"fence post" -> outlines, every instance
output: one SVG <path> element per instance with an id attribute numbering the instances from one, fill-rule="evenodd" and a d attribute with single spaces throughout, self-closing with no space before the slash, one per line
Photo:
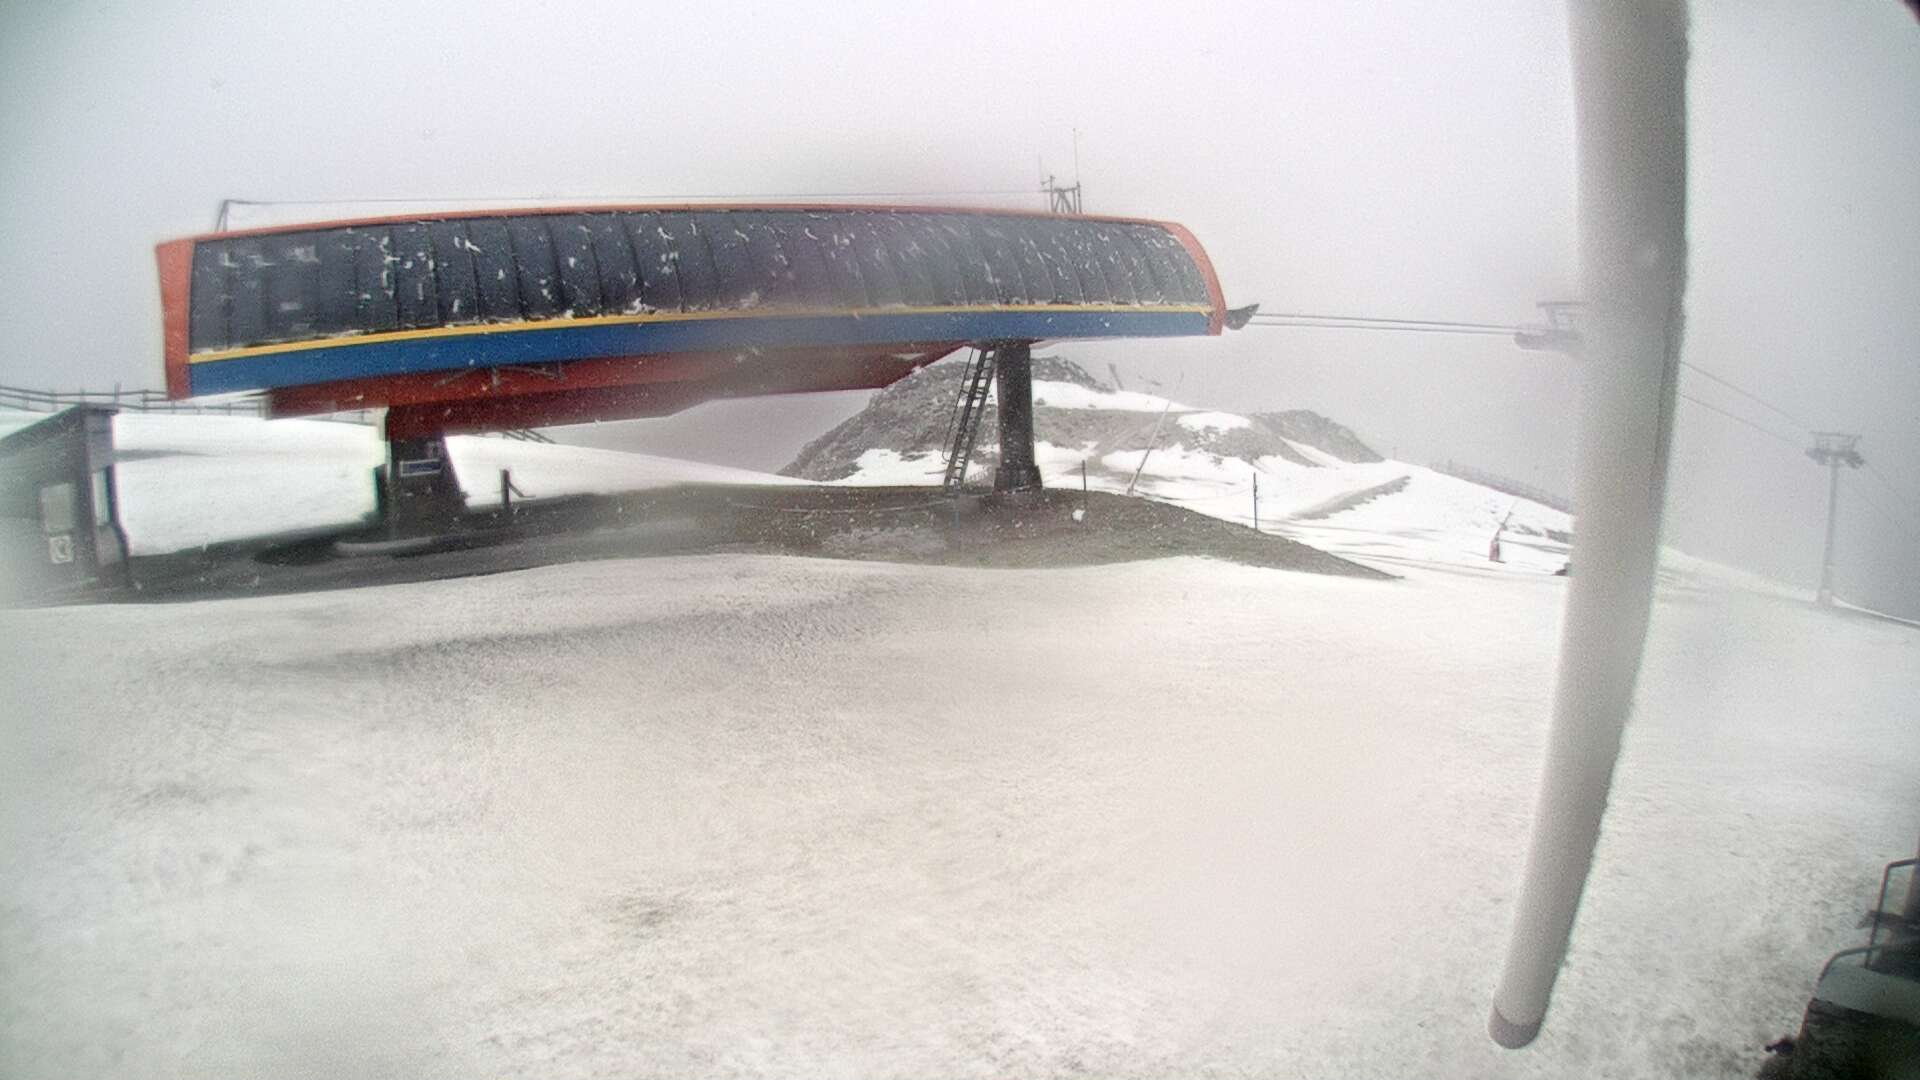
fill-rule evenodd
<path id="1" fill-rule="evenodd" d="M 503 468 L 500 472 L 500 497 L 503 517 L 510 517 L 513 511 L 512 502 L 512 486 L 510 476 L 510 470 Z"/>
<path id="2" fill-rule="evenodd" d="M 1252 491 L 1253 505 L 1252 521 L 1254 530 L 1259 532 L 1259 505 L 1258 474 L 1256 470 L 1253 475 Z"/>

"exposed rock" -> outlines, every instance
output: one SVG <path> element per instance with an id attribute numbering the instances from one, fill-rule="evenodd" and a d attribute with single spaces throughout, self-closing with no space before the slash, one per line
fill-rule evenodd
<path id="1" fill-rule="evenodd" d="M 1238 417 L 1220 413 L 1222 424 L 1183 423 L 1181 418 L 1202 416 L 1195 411 L 1175 411 L 1165 415 L 1143 410 L 1064 408 L 1046 404 L 1044 391 L 1036 390 L 1035 437 L 1054 446 L 1079 448 L 1094 460 L 1112 453 L 1174 447 L 1251 462 L 1273 456 L 1300 466 L 1314 467 L 1320 464 L 1295 446 L 1309 446 L 1347 462 L 1376 462 L 1382 460 L 1349 429 L 1309 411 L 1297 410 Z M 867 450 L 886 449 L 904 456 L 945 453 L 966 358 L 955 357 L 927 367 L 877 394 L 866 409 L 805 446 L 783 474 L 816 481 L 844 479 L 857 471 L 859 459 Z M 1070 383 L 1102 394 L 1114 390 L 1071 360 L 1042 355 L 1033 359 L 1035 383 Z M 982 420 L 975 461 L 989 461 L 997 457 L 997 412 L 991 408 Z"/>
<path id="2" fill-rule="evenodd" d="M 1349 463 L 1376 463 L 1385 459 L 1360 440 L 1352 430 L 1310 410 L 1289 410 L 1278 412 L 1252 414 L 1250 418 L 1263 424 L 1289 440 L 1314 447 Z"/>
<path id="3" fill-rule="evenodd" d="M 841 480 L 856 471 L 860 455 L 869 449 L 890 449 L 906 454 L 938 448 L 946 438 L 965 365 L 951 360 L 924 368 L 877 393 L 865 409 L 804 446 L 793 462 L 781 471 L 785 475 L 818 481 Z"/>
<path id="4" fill-rule="evenodd" d="M 1070 360 L 1053 356 L 1035 356 L 1032 361 L 1032 378 L 1037 381 L 1068 382 L 1101 392 L 1112 392 L 1114 388 L 1098 379 Z"/>

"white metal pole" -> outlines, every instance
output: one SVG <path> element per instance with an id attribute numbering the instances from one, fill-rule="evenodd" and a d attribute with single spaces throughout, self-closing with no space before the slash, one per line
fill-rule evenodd
<path id="1" fill-rule="evenodd" d="M 1135 488 L 1149 457 L 1156 447 L 1161 427 L 1174 402 L 1170 396 L 1166 401 L 1161 413 L 1157 418 L 1150 439 L 1149 446 L 1145 451 L 1127 487 L 1125 494 L 1130 497 L 1134 494 Z M 1185 376 L 1183 370 L 1173 392 L 1177 394 Z"/>
<path id="2" fill-rule="evenodd" d="M 1678 360 L 1684 268 L 1686 10 L 1683 0 L 1572 0 L 1570 34 L 1576 95 L 1581 270 L 1588 313 L 1581 356 L 1583 390 L 1575 490 L 1577 524 L 1552 723 L 1531 841 L 1504 970 L 1493 1001 L 1489 1034 L 1504 1047 L 1523 1047 L 1539 1033 L 1586 881 L 1637 676 L 1652 597 Z"/>

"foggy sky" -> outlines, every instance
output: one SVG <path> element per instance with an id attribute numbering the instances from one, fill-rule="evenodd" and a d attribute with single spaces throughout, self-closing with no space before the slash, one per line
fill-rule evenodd
<path id="1" fill-rule="evenodd" d="M 0 383 L 64 388 L 160 385 L 159 311 L 151 244 L 211 228 L 220 199 L 317 200 L 1031 189 L 1041 168 L 1072 174 L 1075 127 L 1088 210 L 1180 220 L 1208 246 L 1232 303 L 1262 302 L 1268 309 L 1506 322 L 1532 319 L 1535 302 L 1577 293 L 1571 82 L 1559 3 L 1412 5 L 1262 3 L 1183 10 L 1163 4 L 1035 5 L 779 4 L 11 4 L 0 10 L 0 225 L 12 271 L 0 319 Z M 1920 614 L 1920 199 L 1920 25 L 1894 0 L 1742 2 L 1695 4 L 1690 104 L 1690 279 L 1685 356 L 1817 426 L 1857 431 L 1878 475 L 1850 474 L 1842 498 L 1841 594 Z M 1487 338 L 1257 328 L 1218 339 L 1063 348 L 1095 371 L 1181 383 L 1180 400 L 1230 410 L 1315 407 L 1402 458 L 1460 460 L 1562 490 L 1569 488 L 1575 384 L 1566 360 Z M 1817 574 L 1826 478 L 1797 448 L 1682 401 L 1668 540 L 1809 587 Z M 635 442 L 769 467 L 859 399 L 712 407 L 635 428 Z M 1688 377 L 1681 389 L 1804 441 L 1805 431 L 1712 383 Z M 1040 207 L 1028 195 L 987 202 Z"/>

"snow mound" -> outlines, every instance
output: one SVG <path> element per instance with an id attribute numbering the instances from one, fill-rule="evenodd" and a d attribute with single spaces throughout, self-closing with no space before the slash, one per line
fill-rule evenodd
<path id="1" fill-rule="evenodd" d="M 375 427 L 346 422 L 205 415 L 122 413 L 114 420 L 120 517 L 134 554 L 157 554 L 241 539 L 356 524 L 374 511 L 373 470 L 384 461 L 384 446 Z M 647 455 L 474 436 L 456 436 L 447 440 L 455 467 L 474 507 L 498 504 L 500 469 L 510 469 L 515 486 L 532 498 L 638 490 L 685 484 L 790 484 L 798 481 L 768 474 Z"/>
<path id="2" fill-rule="evenodd" d="M 1227 412 L 1204 412 L 1186 413 L 1178 416 L 1177 421 L 1181 426 L 1193 431 L 1228 431 L 1249 428 L 1252 422 L 1245 417 Z"/>
<path id="3" fill-rule="evenodd" d="M 1192 407 L 1178 404 L 1165 398 L 1141 392 L 1093 388 L 1069 382 L 1058 382 L 1036 378 L 1033 383 L 1033 394 L 1036 406 L 1067 409 L 1100 410 L 1157 413 L 1171 409 L 1177 412 L 1192 411 Z"/>
<path id="4" fill-rule="evenodd" d="M 372 470 L 384 461 L 384 450 L 375 428 L 352 423 L 306 420 L 269 421 L 256 418 L 206 415 L 122 413 L 114 418 L 118 511 L 134 554 L 157 554 L 243 538 L 355 523 L 374 510 Z"/>
<path id="5" fill-rule="evenodd" d="M 842 482 L 854 486 L 921 486 L 941 483 L 944 476 L 945 464 L 940 455 L 928 452 L 907 455 L 892 449 L 876 448 L 865 451 L 859 458 L 857 471 Z"/>
<path id="6" fill-rule="evenodd" d="M 1398 563 L 1429 563 L 1536 574 L 1557 572 L 1567 564 L 1572 520 L 1565 512 L 1473 482 L 1380 456 L 1342 425 L 1306 410 L 1244 414 L 1196 408 L 1153 395 L 1112 389 L 1067 360 L 1035 358 L 1036 455 L 1045 484 L 1140 495 L 1280 534 L 1344 556 Z M 940 483 L 963 364 L 950 360 L 929 367 L 877 395 L 868 409 L 810 445 L 787 471 L 795 475 L 853 485 L 930 485 Z M 997 463 L 997 415 L 988 412 L 969 471 L 970 483 L 987 484 Z"/>
<path id="7" fill-rule="evenodd" d="M 1287 521 L 1280 530 L 1293 538 L 1345 554 L 1441 564 L 1552 573 L 1568 565 L 1572 521 L 1566 513 L 1422 467 L 1399 465 L 1408 482 L 1397 491 L 1361 502 L 1324 518 Z M 1494 535 L 1499 534 L 1501 563 L 1492 563 L 1490 553 Z"/>

